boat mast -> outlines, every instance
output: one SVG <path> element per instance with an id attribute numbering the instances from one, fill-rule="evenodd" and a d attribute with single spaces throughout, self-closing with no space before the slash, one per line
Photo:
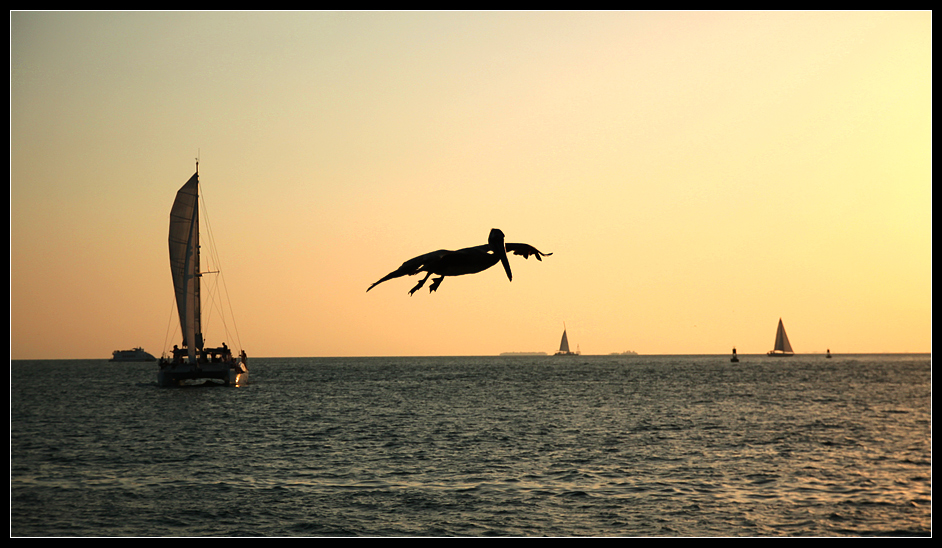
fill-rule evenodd
<path id="1" fill-rule="evenodd" d="M 204 344 L 201 327 L 201 281 L 200 248 L 199 213 L 199 195 L 200 187 L 198 178 L 199 156 L 199 151 L 196 160 L 196 171 L 195 176 L 197 179 L 196 190 L 196 200 L 194 204 L 195 241 L 194 254 L 195 260 L 194 281 L 195 303 L 195 320 L 196 322 L 195 339 L 197 353 L 203 349 Z"/>

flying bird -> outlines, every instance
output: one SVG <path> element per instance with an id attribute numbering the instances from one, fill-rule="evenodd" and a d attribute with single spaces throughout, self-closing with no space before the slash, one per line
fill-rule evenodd
<path id="1" fill-rule="evenodd" d="M 531 254 L 541 261 L 541 257 L 552 255 L 552 253 L 543 253 L 528 244 L 516 243 L 505 243 L 503 231 L 497 229 L 491 229 L 487 244 L 453 251 L 449 250 L 440 250 L 424 254 L 404 262 L 400 267 L 371 285 L 366 291 L 385 281 L 406 275 L 414 275 L 420 272 L 427 272 L 426 276 L 414 287 L 409 292 L 410 296 L 422 287 L 433 274 L 441 276 L 432 280 L 429 292 L 435 292 L 445 277 L 479 273 L 501 262 L 509 280 L 512 280 L 512 274 L 507 254 L 510 252 L 528 258 Z"/>

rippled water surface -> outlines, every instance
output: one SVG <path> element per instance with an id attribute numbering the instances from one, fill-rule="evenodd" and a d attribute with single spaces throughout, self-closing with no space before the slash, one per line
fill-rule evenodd
<path id="1" fill-rule="evenodd" d="M 11 535 L 24 536 L 931 536 L 931 367 L 929 355 L 849 355 L 827 360 L 822 356 L 797 356 L 785 359 L 745 356 L 735 365 L 725 356 L 643 356 L 254 359 L 250 363 L 252 379 L 246 387 L 157 388 L 155 364 L 112 364 L 105 360 L 11 362 Z"/>

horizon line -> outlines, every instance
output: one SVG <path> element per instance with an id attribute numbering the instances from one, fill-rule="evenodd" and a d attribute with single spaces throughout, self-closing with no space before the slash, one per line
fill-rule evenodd
<path id="1" fill-rule="evenodd" d="M 458 355 L 351 355 L 293 356 L 249 356 L 250 360 L 267 359 L 302 359 L 387 358 L 441 358 L 526 357 L 570 358 L 579 357 L 632 357 L 695 356 L 704 356 L 729 357 L 732 353 L 649 353 L 624 354 L 619 352 L 602 354 L 579 354 L 572 356 L 555 356 L 554 353 L 524 352 L 517 355 L 498 354 Z M 889 355 L 932 355 L 931 351 L 905 351 L 899 352 L 831 352 L 830 356 Z M 101 360 L 110 362 L 111 358 L 11 358 L 10 361 L 90 361 Z M 825 356 L 827 352 L 810 352 L 806 353 L 795 353 L 789 357 L 802 356 Z M 738 353 L 738 357 L 749 356 L 767 357 L 766 353 Z M 147 361 L 112 362 L 113 363 L 152 363 Z"/>

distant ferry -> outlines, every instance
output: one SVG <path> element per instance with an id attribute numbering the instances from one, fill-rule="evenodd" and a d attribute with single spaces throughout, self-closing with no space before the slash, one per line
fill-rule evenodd
<path id="1" fill-rule="evenodd" d="M 156 361 L 156 358 L 152 355 L 144 351 L 140 346 L 131 350 L 119 350 L 113 351 L 113 358 L 109 361 L 116 362 L 145 362 Z"/>

